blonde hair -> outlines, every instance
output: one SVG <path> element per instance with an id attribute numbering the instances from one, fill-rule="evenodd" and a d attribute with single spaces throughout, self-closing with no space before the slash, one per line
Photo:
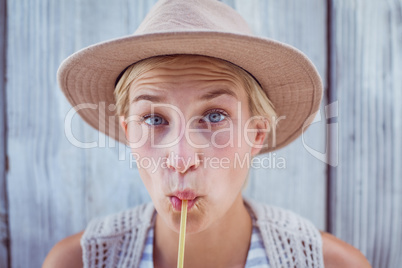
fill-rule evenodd
<path id="1" fill-rule="evenodd" d="M 178 55 L 167 55 L 148 58 L 133 64 L 124 70 L 115 88 L 114 94 L 116 105 L 116 115 L 128 118 L 129 106 L 129 89 L 132 82 L 146 72 L 155 69 L 160 65 L 171 64 L 190 58 L 199 57 L 214 64 L 218 63 L 223 67 L 225 67 L 241 80 L 248 97 L 249 110 L 252 116 L 261 116 L 268 120 L 271 124 L 274 117 L 276 119 L 276 113 L 272 104 L 258 82 L 245 70 L 227 61 L 206 56 L 192 55 L 186 55 L 180 54 Z"/>

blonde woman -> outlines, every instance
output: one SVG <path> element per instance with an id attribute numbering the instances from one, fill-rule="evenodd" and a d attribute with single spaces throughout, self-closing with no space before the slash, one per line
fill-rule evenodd
<path id="1" fill-rule="evenodd" d="M 115 139 L 128 145 L 136 159 L 140 175 L 153 201 L 104 218 L 92 220 L 84 231 L 61 241 L 52 249 L 44 263 L 45 267 L 175 267 L 177 263 L 181 209 L 184 199 L 188 202 L 185 260 L 185 267 L 325 267 L 371 267 L 364 256 L 355 248 L 327 233 L 321 232 L 309 221 L 289 211 L 243 198 L 242 190 L 247 178 L 253 156 L 286 146 L 301 134 L 303 123 L 310 121 L 318 110 L 322 94 L 322 85 L 316 70 L 310 61 L 299 51 L 279 42 L 253 37 L 243 19 L 231 8 L 215 0 L 193 1 L 161 1 L 156 4 L 134 35 L 96 45 L 74 54 L 63 63 L 59 71 L 60 86 L 73 106 L 102 103 L 110 108 L 103 115 L 96 109 L 77 109 L 81 116 L 91 125 Z M 280 116 L 287 118 L 278 123 Z"/>

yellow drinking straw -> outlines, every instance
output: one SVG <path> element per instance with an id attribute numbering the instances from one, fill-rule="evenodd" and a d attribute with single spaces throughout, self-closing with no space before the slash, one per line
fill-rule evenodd
<path id="1" fill-rule="evenodd" d="M 187 208 L 187 200 L 183 200 L 182 202 L 181 213 L 180 233 L 179 238 L 179 244 L 178 257 L 177 268 L 183 268 L 184 258 L 185 239 L 186 229 Z"/>

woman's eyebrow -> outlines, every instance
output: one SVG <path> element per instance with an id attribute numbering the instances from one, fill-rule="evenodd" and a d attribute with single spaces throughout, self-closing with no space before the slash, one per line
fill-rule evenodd
<path id="1" fill-rule="evenodd" d="M 228 95 L 238 99 L 238 98 L 235 92 L 227 88 L 220 88 L 208 92 L 200 97 L 200 100 L 207 101 L 213 99 L 222 95 Z M 166 98 L 165 96 L 161 96 L 149 94 L 141 94 L 135 97 L 134 97 L 131 103 L 137 102 L 141 100 L 144 100 L 152 102 L 161 103 L 166 102 Z"/>
<path id="2" fill-rule="evenodd" d="M 142 94 L 137 96 L 130 102 L 133 103 L 141 100 L 145 100 L 153 102 L 166 102 L 166 98 L 164 96 L 160 96 L 148 94 Z"/>
<path id="3" fill-rule="evenodd" d="M 237 99 L 239 99 L 238 98 L 235 92 L 227 88 L 218 88 L 220 89 L 213 90 L 201 96 L 200 100 L 210 100 L 214 98 L 218 97 L 222 95 L 228 95 L 233 97 Z"/>

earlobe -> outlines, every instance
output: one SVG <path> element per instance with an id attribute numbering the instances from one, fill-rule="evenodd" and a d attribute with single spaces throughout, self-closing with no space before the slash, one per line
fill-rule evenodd
<path id="1" fill-rule="evenodd" d="M 256 135 L 253 147 L 251 152 L 253 156 L 257 155 L 261 150 L 264 146 L 266 144 L 264 144 L 266 133 L 262 131 L 260 133 L 260 131 L 256 133 Z"/>
<path id="2" fill-rule="evenodd" d="M 269 122 L 265 119 L 261 120 L 260 120 L 256 123 L 255 128 L 257 131 L 254 138 L 253 146 L 251 151 L 252 155 L 253 156 L 257 155 L 265 145 L 265 141 L 266 139 L 267 133 L 269 130 Z"/>

